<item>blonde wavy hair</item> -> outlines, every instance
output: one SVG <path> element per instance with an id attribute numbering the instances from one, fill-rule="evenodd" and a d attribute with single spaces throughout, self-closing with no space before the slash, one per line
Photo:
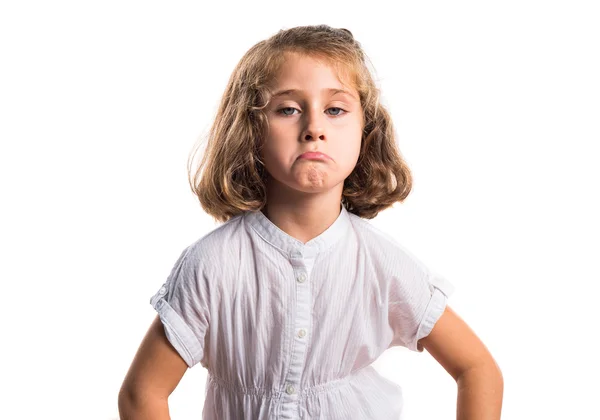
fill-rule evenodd
<path id="1" fill-rule="evenodd" d="M 268 106 L 273 92 L 270 85 L 284 60 L 287 52 L 299 54 L 321 60 L 336 70 L 338 74 L 348 76 L 359 94 L 364 117 L 364 126 L 359 157 L 353 172 L 345 179 L 341 201 L 348 211 L 363 218 L 372 219 L 381 211 L 406 198 L 412 189 L 412 175 L 397 146 L 390 114 L 379 101 L 379 91 L 367 66 L 366 55 L 349 30 L 333 28 L 327 25 L 296 27 L 280 31 L 271 37 L 252 46 L 239 61 L 230 77 L 210 129 L 202 159 L 196 170 L 192 170 L 192 161 L 202 143 L 198 143 L 188 158 L 188 178 L 192 191 L 197 196 L 204 211 L 217 221 L 224 222 L 244 212 L 261 210 L 267 203 L 265 183 L 268 175 L 261 160 L 261 151 L 268 128 L 268 119 L 264 109 Z"/>

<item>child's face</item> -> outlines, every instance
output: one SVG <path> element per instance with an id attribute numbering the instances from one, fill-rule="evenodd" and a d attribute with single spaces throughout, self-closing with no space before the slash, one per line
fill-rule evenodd
<path id="1" fill-rule="evenodd" d="M 363 115 L 358 93 L 353 86 L 343 86 L 331 68 L 312 59 L 288 52 L 286 61 L 281 68 L 272 86 L 275 93 L 293 88 L 299 91 L 281 96 L 274 96 L 266 109 L 270 127 L 265 143 L 262 155 L 265 167 L 276 183 L 282 183 L 295 190 L 306 192 L 322 192 L 337 188 L 341 196 L 344 181 L 353 170 L 359 157 L 363 126 Z M 317 160 L 298 157 L 307 151 L 317 151 L 328 155 L 331 159 Z M 328 89 L 347 89 L 351 94 L 329 92 Z"/>

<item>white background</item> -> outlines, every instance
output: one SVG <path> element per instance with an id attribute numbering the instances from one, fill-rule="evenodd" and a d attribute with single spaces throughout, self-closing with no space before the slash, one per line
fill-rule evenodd
<path id="1" fill-rule="evenodd" d="M 599 314 L 598 305 L 600 215 L 598 149 L 600 138 L 600 14 L 594 1 L 316 2 L 231 3 L 120 1 L 3 2 L 0 8 L 0 178 L 2 199 L 0 225 L 0 279 L 2 284 L 1 419 L 118 419 L 117 393 L 136 351 L 155 313 L 148 301 L 165 280 L 182 249 L 217 226 L 201 209 L 187 182 L 186 162 L 193 145 L 206 133 L 232 69 L 248 48 L 284 28 L 323 23 L 352 30 L 377 69 L 376 80 L 395 124 L 400 149 L 414 173 L 414 190 L 407 200 L 372 220 L 456 286 L 450 303 L 489 348 L 502 369 L 505 381 L 503 420 L 600 418 Z M 397 347 L 387 351 L 374 363 L 379 372 L 404 387 L 407 420 L 455 419 L 457 385 L 427 352 L 419 354 Z M 206 371 L 199 365 L 188 371 L 169 400 L 172 419 L 201 419 Z"/>

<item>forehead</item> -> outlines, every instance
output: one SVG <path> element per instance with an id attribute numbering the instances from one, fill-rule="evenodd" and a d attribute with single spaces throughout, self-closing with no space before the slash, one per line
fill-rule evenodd
<path id="1" fill-rule="evenodd" d="M 358 99 L 358 93 L 352 82 L 351 71 L 345 65 L 333 65 L 331 59 L 315 57 L 297 53 L 284 53 L 284 59 L 275 74 L 270 85 L 272 93 L 294 93 L 288 91 L 314 90 L 334 94 L 340 92 L 346 92 Z"/>

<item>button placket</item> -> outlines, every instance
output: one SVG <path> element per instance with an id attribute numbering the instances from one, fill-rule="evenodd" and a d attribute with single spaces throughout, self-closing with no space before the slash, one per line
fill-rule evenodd
<path id="1" fill-rule="evenodd" d="M 294 307 L 295 315 L 294 320 L 291 353 L 289 360 L 290 364 L 285 382 L 282 404 L 281 419 L 298 419 L 298 401 L 300 389 L 300 382 L 304 368 L 306 353 L 308 346 L 307 337 L 310 324 L 311 308 L 311 295 L 310 282 L 308 281 L 308 267 L 306 258 L 301 251 L 296 250 L 290 254 L 290 261 L 294 269 L 296 302 Z"/>
<path id="2" fill-rule="evenodd" d="M 307 273 L 302 272 L 297 276 L 297 280 L 299 283 L 303 283 L 305 282 L 307 277 L 306 274 Z M 297 337 L 302 338 L 307 334 L 307 332 L 305 328 L 301 328 L 297 333 Z"/>

